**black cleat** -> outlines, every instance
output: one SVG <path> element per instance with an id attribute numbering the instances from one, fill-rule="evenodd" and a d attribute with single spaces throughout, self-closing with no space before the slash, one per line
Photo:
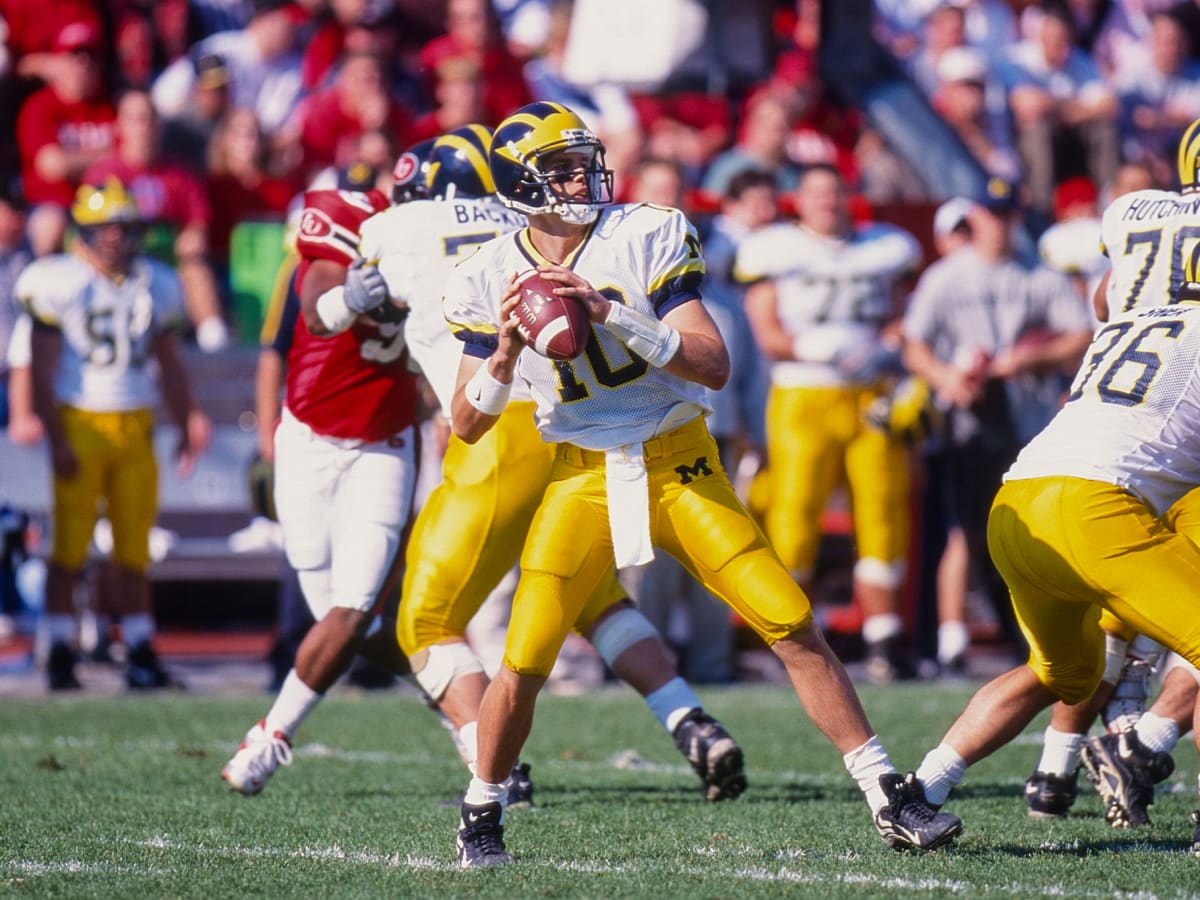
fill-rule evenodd
<path id="1" fill-rule="evenodd" d="M 868 680 L 873 684 L 884 685 L 898 681 L 915 679 L 918 673 L 912 661 L 905 652 L 902 637 L 899 635 L 866 644 L 865 673 Z"/>
<path id="2" fill-rule="evenodd" d="M 1067 776 L 1051 774 L 1036 770 L 1026 782 L 1024 793 L 1029 815 L 1034 818 L 1065 818 L 1076 800 L 1078 768 L 1073 775 Z"/>
<path id="3" fill-rule="evenodd" d="M 75 653 L 66 643 L 56 642 L 51 646 L 47 661 L 47 674 L 48 686 L 51 691 L 77 690 L 83 688 L 75 674 Z"/>
<path id="4" fill-rule="evenodd" d="M 126 673 L 127 686 L 132 690 L 151 690 L 167 688 L 182 688 L 182 684 L 162 666 L 161 662 L 149 642 L 143 642 L 130 650 L 128 655 Z"/>
<path id="5" fill-rule="evenodd" d="M 503 840 L 504 808 L 499 802 L 475 805 L 463 802 L 461 809 L 461 819 L 456 842 L 459 868 L 482 868 L 512 863 L 515 859 L 506 852 Z"/>
<path id="6" fill-rule="evenodd" d="M 533 793 L 534 787 L 530 775 L 531 766 L 527 763 L 518 763 L 513 769 L 507 784 L 506 808 L 527 808 L 533 806 Z"/>
<path id="7" fill-rule="evenodd" d="M 1153 785 L 1168 777 L 1174 771 L 1174 764 L 1170 754 L 1154 752 L 1142 745 L 1133 730 L 1116 733 L 1110 733 L 1091 738 L 1083 745 L 1082 758 L 1088 779 L 1094 784 L 1105 806 L 1105 818 L 1115 828 L 1138 827 L 1151 824 L 1147 807 L 1153 803 Z"/>
<path id="8" fill-rule="evenodd" d="M 699 709 L 694 709 L 678 723 L 673 733 L 676 745 L 702 780 L 706 800 L 717 801 L 737 798 L 747 787 L 742 750 L 719 722 Z"/>
<path id="9" fill-rule="evenodd" d="M 933 850 L 951 843 L 963 830 L 962 822 L 957 816 L 937 810 L 926 801 L 923 787 L 911 772 L 904 776 L 894 772 L 880 776 L 879 783 L 888 799 L 888 804 L 876 812 L 873 823 L 886 844 L 897 850 Z"/>

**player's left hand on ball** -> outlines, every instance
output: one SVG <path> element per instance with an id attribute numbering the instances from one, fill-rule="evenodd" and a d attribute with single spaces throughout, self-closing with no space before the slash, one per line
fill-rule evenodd
<path id="1" fill-rule="evenodd" d="M 351 311 L 360 314 L 369 312 L 379 307 L 390 298 L 386 282 L 378 267 L 360 258 L 354 261 L 347 271 L 344 286 L 344 302 Z"/>
<path id="2" fill-rule="evenodd" d="M 558 265 L 538 265 L 538 272 L 547 279 L 561 285 L 561 296 L 570 297 L 579 301 L 587 308 L 589 317 L 592 321 L 603 322 L 609 312 L 610 301 L 596 291 L 588 281 L 572 270 Z"/>

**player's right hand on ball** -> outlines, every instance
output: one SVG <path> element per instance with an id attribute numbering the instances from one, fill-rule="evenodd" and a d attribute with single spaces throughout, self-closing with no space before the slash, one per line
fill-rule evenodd
<path id="1" fill-rule="evenodd" d="M 351 311 L 360 314 L 369 312 L 383 305 L 390 298 L 386 282 L 378 267 L 360 258 L 354 261 L 347 271 L 344 286 L 344 302 Z"/>
<path id="2" fill-rule="evenodd" d="M 518 321 L 515 311 L 520 300 L 521 292 L 517 284 L 517 273 L 510 278 L 507 289 L 501 299 L 498 344 L 495 356 L 499 356 L 499 362 L 508 365 L 514 365 L 517 357 L 526 345 L 520 333 Z"/>

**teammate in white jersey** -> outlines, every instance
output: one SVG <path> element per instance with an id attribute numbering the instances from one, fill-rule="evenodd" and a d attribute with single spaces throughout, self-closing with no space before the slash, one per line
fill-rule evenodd
<path id="1" fill-rule="evenodd" d="M 1133 729 L 1132 738 L 1156 753 L 1170 752 L 1178 738 L 1178 711 L 1194 704 L 1199 673 L 1174 656 L 1156 667 L 1162 647 L 1106 611 L 1099 622 L 1107 637 L 1105 673 L 1098 689 L 1087 702 L 1075 705 L 1056 704 L 1044 738 L 1044 749 L 1037 768 L 1026 783 L 1025 797 L 1032 816 L 1064 816 L 1074 803 L 1081 757 L 1102 798 L 1108 820 L 1119 827 L 1150 824 L 1145 808 L 1153 799 L 1152 785 L 1134 783 L 1163 778 L 1162 769 L 1150 776 L 1134 771 L 1135 777 L 1114 780 L 1096 775 L 1117 750 L 1117 732 Z M 1186 131 L 1179 145 L 1178 168 L 1181 192 L 1143 188 L 1117 195 L 1102 217 L 1100 249 L 1109 263 L 1091 297 L 1096 317 L 1101 324 L 1134 310 L 1187 300 L 1188 264 L 1200 246 L 1197 152 L 1200 148 L 1199 120 Z M 1200 543 L 1200 492 L 1194 491 L 1181 498 L 1166 515 L 1173 528 Z M 1142 716 L 1148 692 L 1147 683 L 1151 668 L 1159 668 L 1164 689 L 1147 716 Z M 1098 713 L 1111 734 L 1087 740 L 1087 732 Z"/>
<path id="2" fill-rule="evenodd" d="M 101 499 L 114 532 L 110 592 L 129 652 L 126 683 L 133 689 L 165 687 L 172 682 L 152 648 L 154 625 L 150 584 L 146 575 L 149 532 L 157 513 L 157 468 L 153 446 L 153 415 L 160 383 L 168 410 L 180 430 L 179 459 L 181 474 L 186 476 L 210 439 L 211 425 L 194 401 L 181 361 L 174 329 L 183 322 L 181 284 L 169 267 L 137 255 L 138 215 L 133 199 L 115 178 L 102 187 L 81 187 L 70 213 L 81 237 L 71 253 L 39 258 L 22 273 L 14 290 L 34 320 L 31 361 L 35 408 L 49 440 L 53 473 L 53 539 L 46 584 L 46 614 L 51 644 L 48 671 L 50 689 L 80 688 L 73 669 L 73 593 L 86 558 Z M 151 360 L 157 361 L 159 375 L 156 383 Z"/>
<path id="3" fill-rule="evenodd" d="M 502 577 L 516 564 L 531 521 L 549 480 L 554 450 L 540 439 L 533 417 L 533 402 L 523 393 L 510 403 L 499 426 L 473 446 L 451 436 L 444 460 L 443 479 L 420 510 L 409 540 L 398 627 L 399 641 L 423 690 L 455 726 L 465 762 L 475 764 L 477 710 L 487 684 L 483 667 L 464 637 L 467 624 Z M 403 202 L 370 218 L 362 227 L 361 253 L 378 261 L 393 301 L 407 306 L 406 341 L 449 419 L 461 351 L 442 314 L 442 291 L 452 267 L 484 242 L 525 226 L 525 216 L 498 203 L 486 157 L 491 133 L 481 125 L 467 125 L 435 140 L 425 160 L 401 158 L 397 165 L 398 179 L 422 179 L 426 198 Z M 736 798 L 746 786 L 741 750 L 719 723 L 703 713 L 699 699 L 676 671 L 664 643 L 650 622 L 628 602 L 612 571 L 600 582 L 576 623 L 616 675 L 638 690 L 700 775 L 709 800 Z M 530 785 L 527 766 L 518 766 L 509 785 L 508 804 L 527 802 Z"/>
<path id="4" fill-rule="evenodd" d="M 1200 480 L 1200 446 L 1194 438 L 1200 423 L 1200 306 L 1191 303 L 1147 308 L 1113 320 L 1096 334 L 1061 412 L 1023 450 L 1007 474 L 991 510 L 987 535 L 993 559 L 1008 585 L 1021 628 L 1032 650 L 1028 662 L 985 684 L 917 772 L 931 802 L 942 804 L 968 767 L 1018 735 L 1037 713 L 1056 700 L 1077 703 L 1091 695 L 1102 678 L 1106 643 L 1099 622 L 1102 609 L 1173 650 L 1194 665 L 1200 662 L 1200 546 L 1166 526 L 1161 517 Z M 1134 766 L 1153 778 L 1170 772 L 1160 755 L 1123 734 L 1111 762 L 1124 778 Z"/>
<path id="5" fill-rule="evenodd" d="M 886 224 L 855 225 L 851 220 L 846 187 L 835 167 L 822 165 L 807 168 L 795 192 L 799 221 L 764 228 L 738 248 L 736 277 L 752 283 L 746 293 L 746 311 L 758 342 L 771 364 L 771 389 L 767 403 L 766 426 L 771 501 L 765 519 L 766 531 L 782 560 L 805 589 L 810 589 L 821 535 L 820 519 L 834 488 L 844 480 L 851 496 L 858 559 L 854 569 L 854 594 L 864 613 L 862 635 L 867 648 L 867 676 L 882 683 L 916 674 L 904 646 L 900 599 L 910 545 L 910 465 L 908 448 L 901 440 L 867 423 L 864 412 L 886 393 L 879 362 L 888 358 L 883 336 L 885 327 L 900 318 L 899 282 L 920 263 L 920 247 L 908 231 Z"/>
<path id="6" fill-rule="evenodd" d="M 492 175 L 504 204 L 528 213 L 529 227 L 486 244 L 457 267 L 446 287 L 445 315 L 465 343 L 452 408 L 454 433 L 471 444 L 499 422 L 518 379 L 530 388 L 537 406 L 537 424 L 545 440 L 559 443 L 548 486 L 521 556 L 521 573 L 506 642 L 504 664 L 484 695 L 479 718 L 476 770 L 463 803 L 457 843 L 461 867 L 511 863 L 503 842 L 504 783 L 531 728 L 535 702 L 568 631 L 596 586 L 614 565 L 635 565 L 653 559 L 653 544 L 672 554 L 706 587 L 733 607 L 773 648 L 789 672 L 807 714 L 843 755 L 846 766 L 865 793 L 880 834 L 893 846 L 928 848 L 953 840 L 962 823 L 927 806 L 912 780 L 898 775 L 868 722 L 846 673 L 823 640 L 808 602 L 735 495 L 705 425 L 702 387 L 720 388 L 729 376 L 728 356 L 718 331 L 698 299 L 703 260 L 694 228 L 678 210 L 641 204 L 611 206 L 612 172 L 604 167 L 604 147 L 576 114 L 560 104 L 539 101 L 517 111 L 497 127 L 489 154 Z M 593 330 L 585 353 L 571 362 L 554 362 L 524 350 L 513 314 L 518 298 L 515 275 L 534 267 L 587 307 Z"/>

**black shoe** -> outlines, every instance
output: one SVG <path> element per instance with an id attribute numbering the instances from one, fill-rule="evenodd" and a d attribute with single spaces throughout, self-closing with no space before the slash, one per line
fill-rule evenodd
<path id="1" fill-rule="evenodd" d="M 51 646 L 47 662 L 47 672 L 48 686 L 51 691 L 77 690 L 83 688 L 75 674 L 75 653 L 66 643 L 56 642 Z"/>
<path id="2" fill-rule="evenodd" d="M 888 800 L 888 804 L 876 812 L 873 822 L 879 834 L 890 847 L 897 850 L 933 850 L 948 844 L 961 834 L 964 825 L 957 816 L 937 810 L 926 801 L 923 787 L 911 772 L 905 777 L 893 772 L 880 776 L 879 783 Z"/>
<path id="3" fill-rule="evenodd" d="M 506 852 L 503 839 L 504 810 L 499 801 L 475 806 L 464 802 L 461 808 L 461 819 L 456 842 L 459 868 L 477 868 L 508 864 L 515 860 Z"/>
<path id="4" fill-rule="evenodd" d="M 1082 757 L 1088 779 L 1094 784 L 1105 806 L 1105 818 L 1115 828 L 1137 827 L 1151 824 L 1147 807 L 1153 803 L 1153 785 L 1168 777 L 1174 771 L 1174 763 L 1169 754 L 1154 752 L 1142 745 L 1133 730 L 1112 734 L 1106 734 L 1091 738 L 1084 745 Z"/>
<path id="5" fill-rule="evenodd" d="M 518 763 L 513 769 L 507 784 L 508 790 L 505 804 L 505 808 L 525 808 L 533 806 L 533 793 L 534 787 L 530 775 L 531 766 L 527 763 Z"/>
<path id="6" fill-rule="evenodd" d="M 1065 818 L 1072 807 L 1077 795 L 1077 782 L 1078 768 L 1073 775 L 1067 776 L 1051 774 L 1036 770 L 1026 782 L 1024 794 L 1029 816 L 1036 818 Z"/>
<path id="7" fill-rule="evenodd" d="M 881 685 L 903 680 L 911 680 L 917 677 L 917 669 L 904 650 L 902 636 L 897 635 L 883 640 L 866 643 L 865 668 L 866 677 L 871 683 Z"/>
<path id="8" fill-rule="evenodd" d="M 167 688 L 180 688 L 184 686 L 162 666 L 161 662 L 149 642 L 143 642 L 130 650 L 127 659 L 126 678 L 127 686 L 133 690 L 151 690 Z"/>
<path id="9" fill-rule="evenodd" d="M 706 799 L 716 801 L 735 798 L 745 791 L 747 785 L 742 751 L 735 741 L 718 721 L 695 708 L 676 726 L 673 735 L 677 748 L 687 759 L 702 781 Z"/>

